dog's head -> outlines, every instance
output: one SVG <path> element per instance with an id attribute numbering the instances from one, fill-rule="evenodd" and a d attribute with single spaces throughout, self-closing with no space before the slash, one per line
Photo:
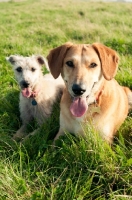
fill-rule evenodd
<path id="1" fill-rule="evenodd" d="M 50 70 L 54 78 L 57 78 L 61 72 L 61 74 L 65 82 L 67 88 L 72 98 L 73 96 L 74 107 L 76 103 L 78 105 L 83 105 L 81 109 L 83 114 L 83 110 L 82 108 L 87 106 L 86 105 L 86 104 L 91 103 L 91 95 L 94 95 L 98 90 L 101 85 L 103 79 L 110 80 L 115 76 L 117 70 L 118 64 L 118 57 L 117 53 L 113 50 L 101 44 L 97 43 L 91 44 L 93 45 L 85 44 L 78 44 L 76 45 L 71 43 L 67 43 L 54 49 L 50 51 L 49 55 L 47 57 L 49 65 Z"/>
<path id="2" fill-rule="evenodd" d="M 21 88 L 22 92 L 23 93 L 25 97 L 29 97 L 35 86 L 39 80 L 42 75 L 41 65 L 46 64 L 46 63 L 45 59 L 41 56 L 36 56 L 34 55 L 30 57 L 25 57 L 17 55 L 12 55 L 6 58 L 6 59 L 13 67 L 13 71 L 14 69 L 15 76 Z"/>

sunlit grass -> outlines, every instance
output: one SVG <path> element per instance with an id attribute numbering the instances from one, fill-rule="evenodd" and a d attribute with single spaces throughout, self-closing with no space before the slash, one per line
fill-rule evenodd
<path id="1" fill-rule="evenodd" d="M 132 22 L 131 18 L 132 8 L 132 4 L 128 3 L 110 3 L 85 1 L 83 0 L 69 0 L 65 1 L 39 0 L 17 1 L 13 0 L 6 3 L 0 3 L 0 95 L 0 160 L 0 199 L 5 200 L 11 199 L 16 200 L 103 200 L 107 199 L 112 200 L 117 200 L 132 199 L 132 119 L 131 113 L 119 130 L 119 137 L 111 147 L 100 139 L 97 132 L 91 126 L 83 127 L 86 134 L 85 139 L 75 137 L 67 133 L 65 137 L 58 141 L 55 149 L 51 148 L 53 139 L 59 127 L 59 110 L 56 104 L 53 115 L 39 131 L 37 135 L 22 144 L 12 141 L 11 137 L 21 125 L 21 121 L 19 117 L 19 89 L 12 70 L 8 63 L 6 62 L 5 57 L 11 54 L 19 54 L 25 56 L 35 54 L 47 55 L 50 49 L 69 41 L 77 43 L 89 43 L 100 42 L 116 50 L 120 57 L 119 69 L 116 78 L 121 85 L 132 87 Z M 28 129 L 34 129 L 37 124 L 31 123 Z"/>

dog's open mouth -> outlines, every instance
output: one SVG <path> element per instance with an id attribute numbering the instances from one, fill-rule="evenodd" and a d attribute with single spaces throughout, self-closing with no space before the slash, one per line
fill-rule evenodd
<path id="1" fill-rule="evenodd" d="M 27 98 L 35 98 L 38 94 L 40 90 L 40 88 L 34 88 L 28 87 L 26 88 L 22 88 L 22 90 L 21 91 L 23 96 Z"/>
<path id="2" fill-rule="evenodd" d="M 70 107 L 70 110 L 73 116 L 78 117 L 79 117 L 83 116 L 86 112 L 88 108 L 87 99 L 87 97 L 75 97 L 74 96 L 73 101 Z"/>
<path id="3" fill-rule="evenodd" d="M 70 110 L 73 116 L 76 117 L 80 117 L 84 115 L 88 109 L 88 105 L 87 100 L 89 98 L 89 94 L 88 96 L 83 96 L 73 97 L 72 99 L 72 103 L 70 107 Z M 92 93 L 92 90 L 94 87 L 96 83 L 95 81 L 92 87 L 91 91 Z"/>
<path id="4" fill-rule="evenodd" d="M 22 90 L 22 94 L 23 96 L 28 98 L 31 97 L 32 93 L 32 89 L 28 87 L 29 88 L 23 88 Z"/>

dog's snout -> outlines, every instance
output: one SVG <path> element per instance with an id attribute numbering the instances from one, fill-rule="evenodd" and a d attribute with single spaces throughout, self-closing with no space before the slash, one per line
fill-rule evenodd
<path id="1" fill-rule="evenodd" d="M 73 84 L 72 88 L 72 92 L 73 91 L 75 95 L 82 95 L 86 90 L 86 86 L 82 84 L 81 85 L 77 84 Z"/>
<path id="2" fill-rule="evenodd" d="M 29 85 L 30 84 L 26 81 L 22 81 L 22 83 L 21 83 L 24 88 L 27 88 Z"/>

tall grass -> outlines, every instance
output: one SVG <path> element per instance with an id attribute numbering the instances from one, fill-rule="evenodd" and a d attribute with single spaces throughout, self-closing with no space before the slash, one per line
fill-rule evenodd
<path id="1" fill-rule="evenodd" d="M 116 78 L 121 85 L 132 87 L 132 22 L 131 18 L 132 8 L 132 4 L 126 3 L 109 3 L 78 0 L 57 1 L 47 0 L 33 0 L 17 1 L 13 0 L 5 3 L 0 3 L 0 95 L 0 191 L 0 199 L 5 200 L 88 200 L 117 200 L 132 199 L 132 117 L 131 112 L 118 132 L 119 136 L 111 147 L 100 139 L 97 132 L 90 126 L 84 127 L 86 135 L 85 139 L 76 137 L 68 133 L 58 141 L 54 150 L 51 146 L 53 139 L 59 128 L 59 112 L 58 105 L 56 105 L 52 116 L 40 129 L 37 135 L 29 139 L 23 144 L 17 143 L 12 140 L 12 136 L 21 125 L 21 121 L 19 117 L 19 110 L 18 106 L 19 100 L 19 89 L 11 68 L 6 62 L 5 57 L 14 54 L 26 55 L 37 54 L 47 55 L 50 49 L 69 41 L 77 43 L 86 43 L 101 42 L 116 50 L 120 56 L 120 60 L 119 69 Z M 29 130 L 35 130 L 36 124 L 32 123 L 29 126 Z"/>

